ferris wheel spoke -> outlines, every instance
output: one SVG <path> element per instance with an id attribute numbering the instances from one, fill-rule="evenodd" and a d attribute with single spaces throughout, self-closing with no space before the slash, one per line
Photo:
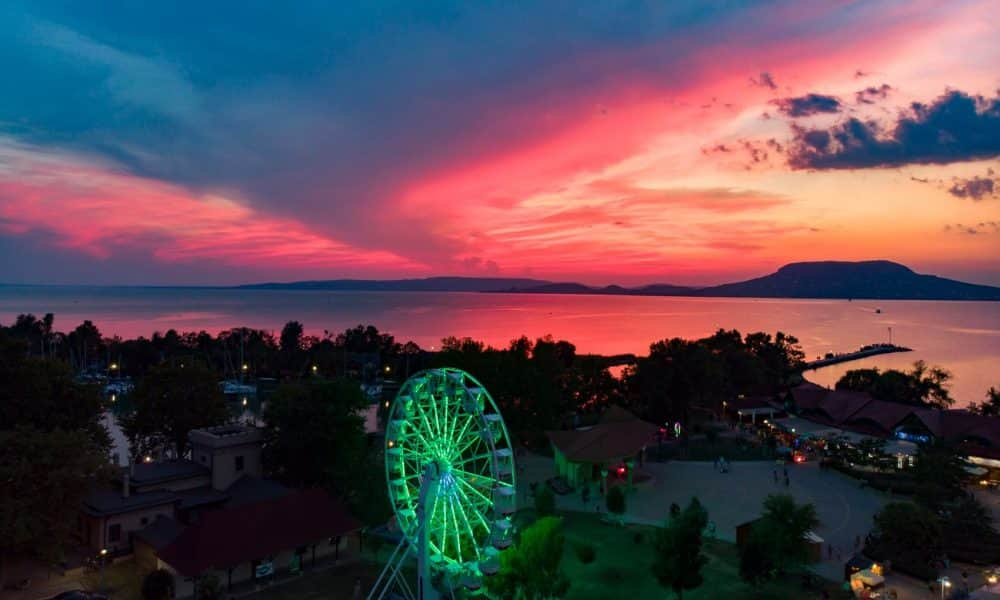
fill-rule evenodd
<path id="1" fill-rule="evenodd" d="M 449 502 L 453 529 L 452 529 L 454 541 L 456 546 L 456 550 L 458 554 L 458 562 L 462 564 L 462 546 L 460 538 L 460 530 L 458 526 L 458 521 L 456 515 L 457 509 L 455 505 L 455 496 L 453 495 L 449 497 Z"/>
<path id="2" fill-rule="evenodd" d="M 489 532 L 491 528 L 483 516 L 483 510 L 479 510 L 479 504 L 472 501 L 466 493 L 460 488 L 456 488 L 458 492 L 469 506 L 473 507 L 476 509 L 471 511 L 476 517 L 487 532 Z"/>
<path id="3" fill-rule="evenodd" d="M 488 454 L 480 454 L 464 458 L 462 460 L 452 463 L 453 468 L 462 466 L 475 461 L 489 461 L 492 457 Z"/>

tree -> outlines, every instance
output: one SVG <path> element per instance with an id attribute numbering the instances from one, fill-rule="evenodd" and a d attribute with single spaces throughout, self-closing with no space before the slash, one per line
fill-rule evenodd
<path id="1" fill-rule="evenodd" d="M 196 584 L 197 594 L 197 600 L 223 600 L 224 594 L 221 583 L 216 575 L 208 575 L 199 577 Z"/>
<path id="2" fill-rule="evenodd" d="M 707 521 L 707 513 L 695 497 L 679 515 L 671 517 L 663 528 L 657 531 L 654 543 L 654 559 L 652 570 L 661 586 L 672 588 L 679 599 L 683 597 L 684 590 L 694 589 L 700 586 L 703 580 L 700 569 L 709 561 L 702 553 L 702 533 Z"/>
<path id="3" fill-rule="evenodd" d="M 170 572 L 164 569 L 157 569 L 148 573 L 143 579 L 141 591 L 143 600 L 168 600 L 174 597 L 175 584 L 174 579 Z"/>
<path id="4" fill-rule="evenodd" d="M 769 563 L 778 571 L 789 572 L 809 562 L 809 545 L 805 536 L 808 531 L 818 526 L 819 522 L 814 504 L 796 504 L 791 495 L 780 495 L 770 495 L 765 499 L 763 516 L 754 525 L 752 535 L 758 537 L 757 542 L 767 554 Z"/>
<path id="5" fill-rule="evenodd" d="M 950 372 L 940 367 L 929 367 L 922 361 L 916 361 L 911 370 L 907 372 L 891 369 L 884 371 L 875 368 L 852 370 L 846 372 L 836 384 L 837 389 L 867 392 L 877 399 L 915 406 L 926 406 L 943 409 L 951 406 L 954 402 L 947 389 L 947 385 L 952 376 Z"/>
<path id="6" fill-rule="evenodd" d="M 553 492 L 547 485 L 543 483 L 536 489 L 534 500 L 536 512 L 538 517 L 550 516 L 555 513 L 555 500 Z"/>
<path id="7" fill-rule="evenodd" d="M 322 486 L 343 497 L 356 509 L 366 511 L 384 507 L 386 494 L 374 481 L 385 479 L 378 472 L 374 457 L 368 451 L 361 413 L 369 404 L 357 383 L 346 379 L 310 380 L 282 384 L 271 396 L 263 415 L 265 426 L 264 464 L 267 475 L 295 487 Z"/>
<path id="8" fill-rule="evenodd" d="M 967 475 L 963 461 L 950 446 L 939 443 L 919 445 L 912 472 L 916 487 L 914 499 L 925 506 L 936 511 L 952 500 L 963 495 L 964 484 Z"/>
<path id="9" fill-rule="evenodd" d="M 3 583 L 3 566 L 9 556 L 27 555 L 51 561 L 59 560 L 71 545 L 77 522 L 76 509 L 94 484 L 109 478 L 106 451 L 96 444 L 88 432 L 57 429 L 45 431 L 29 425 L 21 425 L 14 429 L 0 430 L 0 486 L 6 491 L 0 495 L 0 590 Z"/>
<path id="10" fill-rule="evenodd" d="M 131 452 L 134 456 L 146 454 L 168 447 L 179 457 L 186 456 L 188 448 L 188 431 L 223 424 L 231 417 L 214 372 L 195 362 L 185 362 L 176 366 L 163 364 L 151 369 L 139 382 L 131 396 L 134 409 L 132 413 L 121 417 L 122 428 L 130 443 Z"/>
<path id="11" fill-rule="evenodd" d="M 626 501 L 624 493 L 621 486 L 613 486 L 608 490 L 606 498 L 606 505 L 609 512 L 619 517 L 625 513 L 626 509 Z"/>
<path id="12" fill-rule="evenodd" d="M 934 513 L 921 506 L 908 502 L 893 502 L 885 505 L 881 511 L 874 516 L 874 528 L 866 540 L 865 553 L 878 560 L 891 559 L 895 566 L 916 576 L 928 578 L 935 576 L 932 564 L 942 555 L 940 520 Z"/>
<path id="13" fill-rule="evenodd" d="M 485 579 L 486 589 L 495 596 L 502 598 L 525 598 L 534 599 L 563 597 L 569 589 L 570 582 L 560 568 L 565 539 L 562 529 L 562 520 L 557 517 L 543 517 L 524 530 L 516 544 L 501 554 L 499 572 L 495 575 Z"/>
<path id="14" fill-rule="evenodd" d="M 1000 390 L 994 387 L 990 387 L 986 394 L 986 401 L 979 403 L 974 402 L 969 405 L 968 409 L 970 412 L 984 416 L 996 417 L 1000 417 Z"/>

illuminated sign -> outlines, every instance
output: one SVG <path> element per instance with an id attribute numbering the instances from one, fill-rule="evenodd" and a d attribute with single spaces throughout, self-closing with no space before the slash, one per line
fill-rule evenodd
<path id="1" fill-rule="evenodd" d="M 908 433 L 904 431 L 897 431 L 896 436 L 898 439 L 908 441 L 922 443 L 930 443 L 930 436 L 925 435 Z"/>

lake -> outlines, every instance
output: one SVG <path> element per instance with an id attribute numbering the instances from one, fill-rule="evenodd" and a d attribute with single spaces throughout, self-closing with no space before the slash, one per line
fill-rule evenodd
<path id="1" fill-rule="evenodd" d="M 67 332 L 86 318 L 95 322 L 104 335 L 145 336 L 168 329 L 217 331 L 240 325 L 279 332 L 286 320 L 301 320 L 308 333 L 320 335 L 326 330 L 337 332 L 354 325 L 370 323 L 395 335 L 398 341 L 411 340 L 430 350 L 445 336 L 469 336 L 500 347 L 521 334 L 536 337 L 547 334 L 572 341 L 581 353 L 645 353 L 652 341 L 669 337 L 695 338 L 708 335 L 719 328 L 736 328 L 742 332 L 782 330 L 798 337 L 809 359 L 831 352 L 849 351 L 865 344 L 887 341 L 890 327 L 893 342 L 912 348 L 915 352 L 884 355 L 828 367 L 806 374 L 811 381 L 831 386 L 845 370 L 862 367 L 905 368 L 918 358 L 953 371 L 952 393 L 959 407 L 982 399 L 989 386 L 1000 386 L 1000 303 L 968 302 L 705 298 L 422 292 L 349 292 L 183 288 L 0 286 L 0 320 L 10 324 L 19 313 L 56 314 L 56 328 Z"/>

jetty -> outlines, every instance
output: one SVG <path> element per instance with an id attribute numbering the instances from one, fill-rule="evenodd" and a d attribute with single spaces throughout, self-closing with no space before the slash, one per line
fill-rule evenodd
<path id="1" fill-rule="evenodd" d="M 805 362 L 804 366 L 804 370 L 811 370 L 839 363 L 846 362 L 877 355 L 902 352 L 910 352 L 912 349 L 890 343 L 879 343 L 863 346 L 856 351 L 844 353 L 828 353 L 822 358 L 812 361 Z"/>

